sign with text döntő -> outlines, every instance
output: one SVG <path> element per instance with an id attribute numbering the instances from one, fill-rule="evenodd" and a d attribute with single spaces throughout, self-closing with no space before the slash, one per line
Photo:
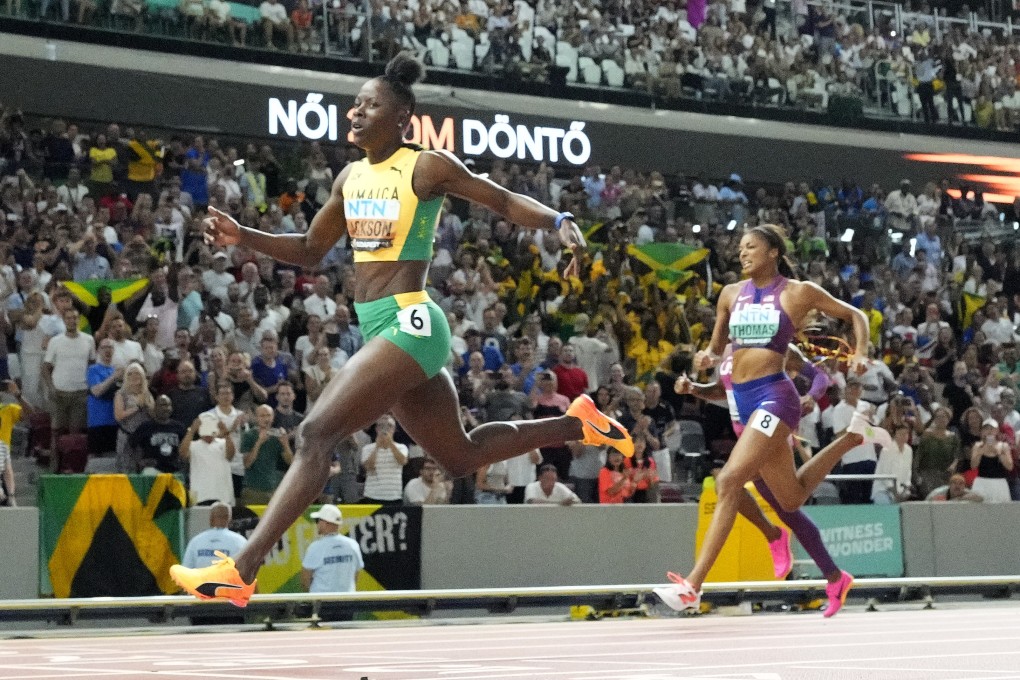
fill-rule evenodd
<path id="1" fill-rule="evenodd" d="M 356 586 L 358 591 L 387 590 L 412 590 L 421 588 L 421 508 L 413 506 L 345 505 L 340 507 L 345 521 L 341 531 L 359 543 L 366 567 L 358 574 Z M 259 593 L 301 592 L 301 561 L 308 547 L 317 537 L 315 521 L 309 516 L 319 506 L 313 506 L 289 528 L 267 557 L 258 574 Z M 266 506 L 249 506 L 250 510 L 261 517 Z"/>

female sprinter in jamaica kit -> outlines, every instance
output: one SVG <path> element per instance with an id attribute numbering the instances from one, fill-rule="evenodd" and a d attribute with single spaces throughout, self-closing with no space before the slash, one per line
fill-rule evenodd
<path id="1" fill-rule="evenodd" d="M 760 477 L 785 512 L 795 513 L 847 450 L 847 446 L 829 446 L 796 470 L 789 436 L 797 431 L 801 410 L 800 394 L 784 370 L 788 346 L 807 315 L 815 310 L 852 324 L 856 350 L 849 360 L 850 372 L 863 372 L 869 335 L 868 320 L 861 311 L 836 299 L 814 283 L 796 281 L 786 254 L 786 232 L 774 225 L 759 225 L 748 230 L 741 239 L 739 254 L 745 281 L 725 286 L 719 297 L 716 323 L 708 350 L 696 354 L 693 367 L 700 372 L 717 364 L 727 344 L 732 343 L 732 386 L 739 419 L 745 426 L 729 458 L 716 479 L 717 505 L 695 566 L 686 578 L 669 572 L 668 576 L 674 585 L 654 589 L 657 595 L 674 610 L 697 609 L 700 605 L 702 583 L 720 553 L 746 495 L 744 485 Z M 861 417 L 851 423 L 845 444 L 856 445 L 874 441 L 882 435 Z M 829 596 L 842 604 L 853 581 L 850 575 L 842 571 Z"/>
<path id="2" fill-rule="evenodd" d="M 171 575 L 182 588 L 203 599 L 221 598 L 243 607 L 254 590 L 254 580 L 265 555 L 291 525 L 319 495 L 327 479 L 333 450 L 338 443 L 390 411 L 409 435 L 455 477 L 473 473 L 477 469 L 534 449 L 576 440 L 595 445 L 608 444 L 631 456 L 634 446 L 625 428 L 597 410 L 590 398 L 580 396 L 561 418 L 486 424 L 466 434 L 461 423 L 456 389 L 444 366 L 451 352 L 450 330 L 443 312 L 424 292 L 436 225 L 445 195 L 452 194 L 484 206 L 518 224 L 533 229 L 554 228 L 574 256 L 563 275 L 577 274 L 584 239 L 569 213 L 557 213 L 529 198 L 509 191 L 469 171 L 455 156 L 443 151 L 425 151 L 404 143 L 403 136 L 416 106 L 412 87 L 424 74 L 424 67 L 412 57 L 400 53 L 387 66 L 384 75 L 365 82 L 350 114 L 352 142 L 366 152 L 366 159 L 346 165 L 335 180 L 329 199 L 313 219 L 307 234 L 274 235 L 243 227 L 227 215 L 213 209 L 205 224 L 205 238 L 219 246 L 242 244 L 284 262 L 314 267 L 342 236 L 349 235 L 356 268 L 355 308 L 367 343 L 332 378 L 301 425 L 295 458 L 243 552 L 198 571 L 172 566 Z"/>

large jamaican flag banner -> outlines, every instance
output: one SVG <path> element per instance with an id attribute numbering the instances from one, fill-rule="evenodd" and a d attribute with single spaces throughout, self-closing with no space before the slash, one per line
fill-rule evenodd
<path id="1" fill-rule="evenodd" d="M 183 550 L 183 507 L 186 503 L 186 492 L 182 483 L 170 473 L 155 476 L 123 475 L 49 475 L 41 477 L 39 490 L 41 562 L 40 594 L 60 597 L 143 596 L 177 593 L 178 589 L 169 576 L 169 567 L 178 562 Z"/>

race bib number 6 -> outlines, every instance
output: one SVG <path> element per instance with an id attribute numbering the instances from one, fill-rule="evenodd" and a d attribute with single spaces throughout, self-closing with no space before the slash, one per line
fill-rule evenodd
<path id="1" fill-rule="evenodd" d="M 431 319 L 427 305 L 423 303 L 410 306 L 399 311 L 397 317 L 402 332 L 412 335 L 417 336 L 427 337 L 431 336 Z"/>
<path id="2" fill-rule="evenodd" d="M 760 409 L 755 412 L 748 426 L 764 434 L 769 437 L 773 436 L 777 429 L 780 419 L 775 415 L 764 410 Z"/>

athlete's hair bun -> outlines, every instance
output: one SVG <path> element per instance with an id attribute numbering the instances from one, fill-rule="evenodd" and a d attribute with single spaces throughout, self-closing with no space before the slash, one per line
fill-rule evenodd
<path id="1" fill-rule="evenodd" d="M 386 66 L 384 74 L 387 79 L 393 80 L 401 83 L 410 88 L 413 85 L 421 80 L 425 74 L 425 68 L 421 61 L 408 52 L 400 52 L 390 60 Z"/>

